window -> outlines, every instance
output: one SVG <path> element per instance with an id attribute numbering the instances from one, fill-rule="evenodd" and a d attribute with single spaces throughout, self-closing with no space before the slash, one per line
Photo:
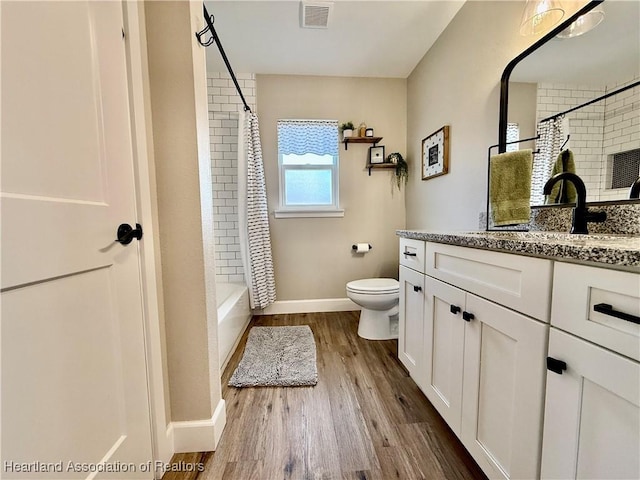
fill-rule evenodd
<path id="1" fill-rule="evenodd" d="M 279 120 L 277 124 L 278 136 L 278 160 L 280 179 L 280 207 L 275 213 L 276 217 L 343 216 L 344 211 L 339 208 L 339 196 L 338 181 L 339 177 L 338 160 L 338 122 L 331 120 Z"/>

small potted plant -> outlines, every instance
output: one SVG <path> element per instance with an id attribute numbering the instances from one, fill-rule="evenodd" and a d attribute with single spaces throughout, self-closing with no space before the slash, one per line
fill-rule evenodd
<path id="1" fill-rule="evenodd" d="M 343 138 L 348 138 L 353 136 L 354 127 L 353 122 L 349 121 L 344 123 L 340 126 L 340 131 L 342 132 Z"/>
<path id="2" fill-rule="evenodd" d="M 392 193 L 393 191 L 393 187 L 397 186 L 399 190 L 407 183 L 409 172 L 407 163 L 399 152 L 395 152 L 389 154 L 386 159 L 386 162 L 394 164 L 395 166 L 394 173 L 396 174 L 391 178 L 392 184 Z"/>

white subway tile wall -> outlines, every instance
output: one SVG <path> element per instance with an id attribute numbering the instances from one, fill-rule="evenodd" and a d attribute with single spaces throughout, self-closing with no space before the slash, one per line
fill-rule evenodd
<path id="1" fill-rule="evenodd" d="M 212 169 L 214 222 L 216 271 L 216 283 L 244 283 L 245 279 L 240 250 L 238 223 L 238 185 L 237 162 L 238 113 L 243 107 L 242 100 L 237 93 L 229 73 L 207 72 L 208 107 L 210 130 L 210 142 L 212 161 Z M 255 74 L 235 74 L 249 107 L 255 112 L 256 96 Z"/>
<path id="2" fill-rule="evenodd" d="M 603 134 L 604 124 L 604 102 L 598 102 L 567 115 L 570 127 L 570 148 L 573 152 L 576 165 L 576 174 L 582 178 L 587 189 L 588 201 L 598 201 L 600 194 Z M 581 85 L 539 83 L 538 88 L 537 119 L 540 120 L 561 111 L 567 110 L 604 94 L 606 89 Z"/>
<path id="3" fill-rule="evenodd" d="M 604 131 L 603 154 L 608 156 L 613 154 L 640 148 L 640 85 L 606 99 Z M 600 199 L 609 200 L 627 198 L 628 192 L 628 187 L 617 189 L 611 189 L 612 158 L 608 157 L 603 166 L 602 184 L 603 188 Z M 609 86 L 610 89 L 616 89 L 640 80 L 636 78 L 631 81 Z"/>
<path id="4" fill-rule="evenodd" d="M 640 148 L 640 87 L 635 87 L 602 101 L 568 114 L 570 125 L 570 147 L 573 152 L 576 163 L 576 172 L 584 181 L 587 189 L 588 201 L 616 200 L 626 198 L 627 189 L 613 189 L 609 188 L 611 176 L 611 160 L 603 160 L 609 154 Z M 635 79 L 605 88 L 580 85 L 544 83 L 538 84 L 537 116 L 538 120 L 542 119 L 561 111 L 566 110 L 618 88 L 639 80 Z"/>

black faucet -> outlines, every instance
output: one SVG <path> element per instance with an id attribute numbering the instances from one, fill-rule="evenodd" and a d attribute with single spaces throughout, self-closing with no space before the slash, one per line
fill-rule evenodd
<path id="1" fill-rule="evenodd" d="M 570 181 L 575 186 L 577 197 L 576 206 L 573 208 L 571 234 L 588 234 L 587 223 L 590 222 L 600 223 L 606 221 L 606 212 L 601 211 L 595 212 L 590 212 L 586 205 L 586 188 L 581 178 L 574 173 L 566 172 L 562 172 L 551 177 L 544 186 L 543 191 L 544 195 L 549 195 L 554 184 L 561 180 Z"/>
<path id="2" fill-rule="evenodd" d="M 633 183 L 629 191 L 629 199 L 636 199 L 640 198 L 640 175 Z"/>

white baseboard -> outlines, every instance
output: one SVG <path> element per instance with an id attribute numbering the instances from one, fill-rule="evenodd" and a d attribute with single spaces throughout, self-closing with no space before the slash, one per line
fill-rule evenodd
<path id="1" fill-rule="evenodd" d="M 226 417 L 225 400 L 221 399 L 218 404 L 211 419 L 190 421 L 171 422 L 167 431 L 167 436 L 173 439 L 174 453 L 204 452 L 215 451 L 226 423 Z"/>
<path id="2" fill-rule="evenodd" d="M 253 311 L 254 314 L 259 315 L 291 314 L 298 313 L 326 312 L 349 311 L 361 310 L 361 307 L 348 298 L 333 298 L 331 299 L 313 299 L 303 300 L 277 301 L 266 308 L 261 310 L 257 309 Z"/>

